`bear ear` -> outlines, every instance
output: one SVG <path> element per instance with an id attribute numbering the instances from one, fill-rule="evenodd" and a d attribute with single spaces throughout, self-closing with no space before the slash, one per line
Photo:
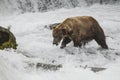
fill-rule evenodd
<path id="1" fill-rule="evenodd" d="M 56 26 L 54 26 L 51 28 L 52 30 L 56 28 Z"/>

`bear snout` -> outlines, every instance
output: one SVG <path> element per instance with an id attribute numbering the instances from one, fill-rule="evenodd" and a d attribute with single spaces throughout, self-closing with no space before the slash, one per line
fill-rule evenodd
<path id="1" fill-rule="evenodd" d="M 57 46 L 59 44 L 57 43 L 52 42 L 54 43 L 52 44 Z"/>
<path id="2" fill-rule="evenodd" d="M 57 47 L 58 43 L 54 41 L 53 41 L 53 45 L 56 45 Z"/>

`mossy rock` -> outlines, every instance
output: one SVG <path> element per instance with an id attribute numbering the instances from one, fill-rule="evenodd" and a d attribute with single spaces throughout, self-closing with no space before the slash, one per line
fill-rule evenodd
<path id="1" fill-rule="evenodd" d="M 7 36 L 9 36 L 7 41 L 2 41 L 4 42 L 1 41 L 0 49 L 2 50 L 6 48 L 10 48 L 17 49 L 17 45 L 15 36 L 13 34 L 10 30 L 11 29 L 4 28 L 0 26 L 0 32 L 2 33 L 3 32 L 7 34 L 9 35 Z M 4 40 L 3 37 L 4 39 L 4 35 L 3 34 L 0 34 L 1 39 L 0 40 Z M 2 36 L 2 37 L 1 38 L 1 36 Z"/>

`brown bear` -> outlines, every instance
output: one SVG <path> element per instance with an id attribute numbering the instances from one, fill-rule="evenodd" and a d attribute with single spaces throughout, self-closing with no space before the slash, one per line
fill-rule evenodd
<path id="1" fill-rule="evenodd" d="M 53 27 L 53 33 L 52 31 L 53 39 L 53 44 L 54 44 L 58 45 L 63 38 L 63 40 L 61 45 L 61 49 L 62 48 L 66 47 L 66 43 L 67 44 L 72 41 L 73 41 L 74 46 L 77 47 L 81 47 L 81 46 L 86 44 L 88 42 L 94 39 L 102 48 L 107 49 L 108 49 L 108 45 L 107 47 L 105 36 L 103 30 L 100 26 L 99 24 L 93 17 L 89 16 L 80 16 L 76 17 L 71 17 L 66 19 L 60 24 L 55 27 Z"/>

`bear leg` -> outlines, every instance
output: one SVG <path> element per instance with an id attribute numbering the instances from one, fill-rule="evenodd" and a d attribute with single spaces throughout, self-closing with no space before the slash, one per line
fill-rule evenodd
<path id="1" fill-rule="evenodd" d="M 71 42 L 71 38 L 70 40 L 69 37 L 65 37 L 63 40 L 60 48 L 62 48 L 66 47 L 67 44 Z"/>
<path id="2" fill-rule="evenodd" d="M 74 47 L 81 47 L 83 45 L 79 42 L 81 41 L 75 40 L 73 40 Z"/>
<path id="3" fill-rule="evenodd" d="M 102 48 L 107 49 L 108 49 L 108 47 L 106 43 L 105 38 L 104 39 L 100 38 L 95 38 L 95 40 Z"/>

